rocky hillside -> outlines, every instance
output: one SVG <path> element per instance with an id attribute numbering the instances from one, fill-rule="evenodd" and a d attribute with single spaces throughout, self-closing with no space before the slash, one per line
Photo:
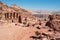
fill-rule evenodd
<path id="1" fill-rule="evenodd" d="M 46 15 L 45 16 L 40 14 L 40 15 L 37 15 L 38 17 L 40 17 L 40 18 L 37 18 L 36 17 L 32 15 L 32 13 L 20 7 L 16 6 L 16 4 L 13 4 L 12 6 L 8 6 L 5 3 L 0 2 L 0 40 L 55 40 L 60 38 L 60 15 L 56 15 L 54 14 L 54 15 L 47 15 L 47 16 Z M 40 18 L 42 18 L 42 17 L 46 19 L 42 20 Z M 47 18 L 44 17 L 46 16 Z M 45 12 L 42 12 L 45 13 Z M 47 20 L 48 19 L 48 20 Z M 58 20 L 59 19 L 59 20 Z"/>
<path id="2" fill-rule="evenodd" d="M 25 19 L 27 16 L 27 18 L 31 20 L 29 21 L 36 20 L 36 19 L 32 14 L 32 13 L 27 10 L 24 9 L 20 7 L 15 4 L 14 4 L 10 6 L 8 6 L 4 3 L 0 2 L 0 12 L 1 14 L 10 13 L 14 13 L 14 11 L 17 15 L 17 13 L 22 17 L 22 21 L 24 17 Z"/>

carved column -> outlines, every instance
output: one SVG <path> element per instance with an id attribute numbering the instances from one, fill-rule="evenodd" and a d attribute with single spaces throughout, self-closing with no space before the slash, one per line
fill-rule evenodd
<path id="1" fill-rule="evenodd" d="M 5 16 L 8 20 L 9 17 L 9 13 L 6 13 Z"/>
<path id="2" fill-rule="evenodd" d="M 18 18 L 18 13 L 16 13 L 16 18 Z"/>
<path id="3" fill-rule="evenodd" d="M 5 14 L 5 20 L 7 17 L 6 12 Z"/>
<path id="4" fill-rule="evenodd" d="M 10 17 L 12 20 L 12 13 L 10 13 Z"/>
<path id="5" fill-rule="evenodd" d="M 9 17 L 9 13 L 5 13 L 5 19 L 8 19 Z"/>
<path id="6" fill-rule="evenodd" d="M 10 18 L 10 12 L 9 14 L 9 20 Z"/>
<path id="7" fill-rule="evenodd" d="M 2 7 L 0 5 L 0 10 L 2 10 Z"/>

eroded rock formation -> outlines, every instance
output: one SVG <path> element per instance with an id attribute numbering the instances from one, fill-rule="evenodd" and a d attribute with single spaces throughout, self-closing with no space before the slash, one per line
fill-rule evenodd
<path id="1" fill-rule="evenodd" d="M 60 38 L 60 15 L 47 15 L 50 17 L 45 18 L 47 19 L 41 20 L 35 17 L 31 14 L 32 13 L 28 11 L 19 7 L 14 4 L 13 5 L 9 7 L 5 4 L 1 2 L 0 3 L 0 40 L 52 40 Z M 58 16 L 58 17 L 57 18 L 57 16 Z M 48 21 L 48 19 L 49 19 L 49 20 Z M 59 20 L 58 21 L 58 19 L 59 19 Z"/>

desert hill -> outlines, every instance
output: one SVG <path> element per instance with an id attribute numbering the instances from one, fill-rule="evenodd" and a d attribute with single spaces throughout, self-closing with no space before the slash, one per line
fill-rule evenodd
<path id="1" fill-rule="evenodd" d="M 57 39 L 60 39 L 60 15 L 57 15 L 57 14 L 52 15 L 54 14 L 50 15 L 50 14 L 46 15 L 44 14 L 44 15 L 40 15 L 44 13 L 47 13 L 47 12 L 43 12 L 43 13 L 39 14 L 38 15 L 36 14 L 36 15 L 33 15 L 32 12 L 29 11 L 18 6 L 16 4 L 13 4 L 14 5 L 8 6 L 8 5 L 6 5 L 5 3 L 0 2 L 0 40 L 55 40 L 55 39 L 57 40 Z M 42 21 L 41 18 L 43 18 L 43 16 L 44 16 L 44 19 Z M 38 17 L 35 16 L 38 16 Z M 38 12 L 39 13 L 39 12 Z M 39 17 L 39 18 L 38 18 Z M 46 18 L 47 17 L 47 18 Z"/>
<path id="2" fill-rule="evenodd" d="M 17 17 L 21 16 L 22 17 L 21 19 L 23 23 L 24 18 L 27 18 L 30 19 L 31 22 L 33 20 L 35 21 L 37 19 L 34 17 L 31 12 L 29 12 L 28 10 L 26 10 L 17 6 L 16 4 L 13 4 L 14 5 L 8 6 L 5 3 L 0 2 L 0 13 L 5 16 L 1 18 L 5 20 L 6 18 L 5 17 L 7 14 L 9 18 L 7 18 L 8 20 L 10 19 L 10 20 L 13 20 L 14 22 L 17 22 L 15 21 L 16 18 L 18 20 L 18 18 Z M 8 13 L 8 14 L 5 13 Z M 12 17 L 12 16 L 14 16 Z M 5 14 L 6 14 L 6 15 Z M 11 18 L 10 18 L 11 17 Z M 14 18 L 15 17 L 15 18 Z"/>

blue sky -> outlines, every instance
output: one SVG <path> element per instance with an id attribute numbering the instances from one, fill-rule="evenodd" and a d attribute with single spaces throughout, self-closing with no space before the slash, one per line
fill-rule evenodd
<path id="1" fill-rule="evenodd" d="M 53 10 L 60 11 L 60 0 L 0 0 L 1 1 L 5 3 L 10 6 L 12 4 L 16 4 L 16 5 L 21 7 L 25 9 L 32 10 Z"/>

